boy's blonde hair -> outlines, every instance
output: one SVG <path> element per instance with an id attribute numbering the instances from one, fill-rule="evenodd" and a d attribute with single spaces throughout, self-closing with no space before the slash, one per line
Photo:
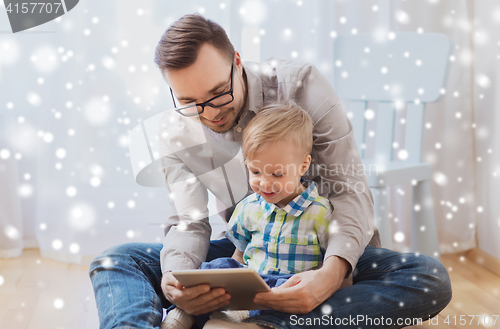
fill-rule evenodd
<path id="1" fill-rule="evenodd" d="M 243 135 L 243 147 L 244 157 L 248 159 L 253 157 L 265 146 L 275 142 L 285 141 L 289 141 L 294 143 L 299 155 L 308 155 L 311 153 L 313 141 L 313 123 L 308 113 L 299 106 L 291 101 L 287 103 L 277 103 L 264 107 L 250 122 L 245 129 Z"/>

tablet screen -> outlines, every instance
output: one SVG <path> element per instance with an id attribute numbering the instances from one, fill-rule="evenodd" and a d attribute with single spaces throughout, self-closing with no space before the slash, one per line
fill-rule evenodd
<path id="1" fill-rule="evenodd" d="M 220 310 L 251 310 L 266 309 L 263 307 L 252 302 L 256 293 L 270 291 L 269 287 L 256 271 L 246 268 L 231 268 L 229 269 L 214 269 L 200 270 L 202 269 L 171 271 L 175 278 L 185 287 L 190 287 L 202 284 L 207 284 L 212 288 L 224 288 L 231 296 L 230 303 Z"/>

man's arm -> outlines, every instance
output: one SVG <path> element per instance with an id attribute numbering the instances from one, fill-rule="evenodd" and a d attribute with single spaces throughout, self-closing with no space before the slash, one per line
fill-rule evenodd
<path id="1" fill-rule="evenodd" d="M 324 76 L 314 66 L 306 65 L 300 70 L 299 77 L 303 83 L 297 90 L 295 96 L 299 103 L 312 117 L 314 124 L 313 139 L 312 164 L 306 178 L 313 179 L 317 183 L 319 194 L 328 198 L 334 209 L 329 219 L 331 228 L 325 259 L 333 255 L 344 259 L 350 264 L 348 274 L 354 269 L 359 258 L 363 253 L 375 230 L 373 198 L 365 175 L 363 165 L 356 144 L 353 133 L 353 127 L 344 112 L 338 96 Z"/>
<path id="2" fill-rule="evenodd" d="M 174 111 L 165 111 L 159 123 L 158 144 L 162 167 L 169 193 L 168 201 L 171 207 L 171 212 L 166 222 L 165 235 L 161 257 L 161 265 L 163 274 L 168 270 L 189 269 L 198 268 L 206 258 L 210 243 L 211 227 L 209 223 L 207 179 L 212 183 L 211 189 L 227 188 L 226 182 L 214 166 L 214 155 L 206 137 L 202 124 L 193 119 L 184 117 Z"/>
<path id="3" fill-rule="evenodd" d="M 270 292 L 257 294 L 255 302 L 264 306 L 287 313 L 303 313 L 313 309 L 333 294 L 341 285 L 343 280 L 355 267 L 358 260 L 374 233 L 374 217 L 373 198 L 369 189 L 352 131 L 352 126 L 344 112 L 338 96 L 325 78 L 313 65 L 305 64 L 297 71 L 298 80 L 284 80 L 278 97 L 285 99 L 293 99 L 309 113 L 314 122 L 312 163 L 304 178 L 316 182 L 319 194 L 329 199 L 334 209 L 329 219 L 331 228 L 323 267 L 319 270 L 303 272 L 295 275 L 284 284 Z M 307 294 L 311 295 L 308 299 Z"/>
<path id="4" fill-rule="evenodd" d="M 350 266 L 347 261 L 336 256 L 329 256 L 324 262 L 322 267 L 317 270 L 303 272 L 294 275 L 280 286 L 272 289 L 271 292 L 260 293 L 256 294 L 253 302 L 275 310 L 287 313 L 296 314 L 307 314 L 321 304 L 337 290 L 338 290 Z"/>
<path id="5" fill-rule="evenodd" d="M 211 229 L 208 219 L 208 191 L 182 160 L 177 157 L 170 147 L 168 138 L 172 132 L 163 131 L 160 135 L 160 153 L 169 193 L 169 203 L 171 207 L 171 213 L 167 220 L 160 259 L 163 276 L 162 281 L 162 290 L 168 301 L 191 314 L 196 315 L 210 312 L 228 304 L 230 296 L 222 289 L 212 289 L 207 285 L 201 285 L 194 287 L 184 288 L 169 271 L 176 269 L 196 269 L 206 258 L 210 242 Z M 167 114 L 161 120 L 168 119 Z"/>
<path id="6" fill-rule="evenodd" d="M 209 246 L 210 241 L 211 229 L 208 218 L 208 211 L 207 207 L 208 199 L 208 193 L 206 189 L 198 179 L 192 174 L 184 163 L 172 154 L 164 154 L 162 161 L 169 191 L 169 203 L 171 207 L 171 213 L 167 220 L 165 230 L 165 236 L 163 240 L 163 247 L 160 258 L 161 262 L 162 274 L 169 270 L 190 269 L 198 268 L 203 261 L 205 261 Z"/>

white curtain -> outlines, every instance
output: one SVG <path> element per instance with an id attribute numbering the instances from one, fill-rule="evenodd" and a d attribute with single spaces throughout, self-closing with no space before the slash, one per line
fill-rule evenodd
<path id="1" fill-rule="evenodd" d="M 343 34 L 353 34 L 365 32 L 384 34 L 401 31 L 415 31 L 444 33 L 452 39 L 454 50 L 450 60 L 450 68 L 444 94 L 438 102 L 426 105 L 426 128 L 424 135 L 423 154 L 424 161 L 431 163 L 433 172 L 432 190 L 441 251 L 445 253 L 464 251 L 476 247 L 477 215 L 478 206 L 476 188 L 476 152 L 475 133 L 478 129 L 478 122 L 474 130 L 473 93 L 475 89 L 473 51 L 485 51 L 472 43 L 475 30 L 473 22 L 480 17 L 475 16 L 474 2 L 465 0 L 390 0 L 368 1 L 364 0 L 326 1 L 301 1 L 287 2 L 288 6 L 283 6 L 283 2 L 275 1 L 267 4 L 268 16 L 261 24 L 262 29 L 260 43 L 262 58 L 274 56 L 296 60 L 312 62 L 333 82 L 334 59 L 333 54 L 333 43 L 336 36 Z M 402 232 L 405 237 L 410 237 L 411 199 L 411 186 L 397 186 L 389 189 L 394 232 Z M 394 243 L 394 248 L 403 251 L 409 250 L 409 239 Z M 494 1 L 485 1 L 484 7 L 493 6 Z M 489 179 L 482 182 L 486 185 L 492 183 Z M 280 12 L 284 14 L 272 15 Z"/>
<path id="2" fill-rule="evenodd" d="M 201 9 L 188 3 L 176 9 L 176 1 L 147 1 L 139 3 L 131 1 L 84 1 L 60 19 L 43 25 L 25 33 L 14 34 L 0 33 L 0 107 L 1 113 L 0 170 L 0 256 L 16 256 L 23 247 L 40 247 L 43 256 L 62 261 L 88 264 L 96 254 L 115 244 L 138 241 L 160 242 L 163 232 L 162 225 L 169 213 L 166 190 L 141 187 L 135 183 L 128 154 L 128 131 L 142 120 L 172 107 L 167 85 L 153 63 L 155 47 L 161 35 L 169 24 L 183 14 Z M 216 7 L 214 20 L 224 23 L 223 17 L 230 16 L 219 9 L 219 2 L 212 2 Z M 7 32 L 10 28 L 6 15 L 0 19 L 0 30 Z"/>
<path id="3" fill-rule="evenodd" d="M 492 8 L 499 7 L 495 1 L 439 0 L 376 1 L 362 0 L 340 1 L 320 0 L 226 1 L 106 1 L 88 0 L 80 3 L 70 13 L 32 30 L 38 33 L 0 34 L 0 166 L 6 170 L 0 172 L 0 256 L 12 256 L 23 247 L 39 246 L 44 256 L 67 262 L 86 263 L 105 248 L 120 243 L 136 241 L 159 242 L 163 232 L 161 226 L 169 212 L 165 189 L 145 188 L 135 184 L 128 155 L 127 132 L 141 121 L 172 107 L 168 87 L 153 63 L 154 51 L 159 38 L 170 23 L 187 13 L 199 12 L 221 24 L 245 60 L 256 60 L 274 56 L 313 63 L 333 82 L 333 42 L 336 35 L 360 32 L 422 31 L 446 33 L 455 45 L 445 94 L 437 103 L 427 105 L 424 159 L 432 164 L 434 176 L 432 190 L 442 252 L 455 252 L 475 247 L 477 229 L 484 240 L 498 230 L 499 209 L 493 201 L 498 184 L 492 172 L 500 170 L 495 153 L 495 119 L 493 110 L 498 104 L 498 92 L 494 94 L 495 84 L 500 78 L 499 60 L 492 57 L 499 53 L 498 16 Z M 391 189 L 392 217 L 399 219 L 393 228 L 409 237 L 410 188 L 402 186 Z M 493 21 L 480 28 L 489 30 L 488 42 L 476 42 L 478 27 L 474 20 L 487 24 L 482 16 Z M 0 9 L 0 31 L 10 30 L 6 15 Z M 494 255 L 500 248 L 491 244 L 484 247 Z M 401 250 L 407 249 L 407 240 L 395 246 Z"/>
<path id="4" fill-rule="evenodd" d="M 497 199 L 500 194 L 500 134 L 498 130 L 500 125 L 500 3 L 496 1 L 475 1 L 473 10 L 475 19 L 474 32 L 474 43 L 473 82 L 474 86 L 472 95 L 474 112 L 473 120 L 476 125 L 475 132 L 475 146 L 474 151 L 476 167 L 476 190 L 477 210 L 477 233 L 478 247 L 500 260 L 500 204 Z"/>
<path id="5" fill-rule="evenodd" d="M 22 254 L 23 246 L 23 230 L 20 199 L 17 193 L 13 193 L 13 191 L 18 191 L 18 186 L 17 177 L 18 177 L 16 160 L 11 157 L 10 152 L 6 148 L 2 149 L 0 143 L 0 200 L 3 200 L 0 203 L 0 227 L 5 238 L 0 239 L 0 257 L 5 258 L 17 257 Z"/>

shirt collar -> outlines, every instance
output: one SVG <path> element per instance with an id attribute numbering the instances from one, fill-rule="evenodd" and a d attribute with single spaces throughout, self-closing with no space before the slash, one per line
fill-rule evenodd
<path id="1" fill-rule="evenodd" d="M 306 189 L 299 195 L 294 198 L 291 202 L 282 209 L 288 214 L 296 217 L 302 214 L 302 213 L 319 195 L 316 186 L 314 182 L 310 182 Z M 279 208 L 274 204 L 266 202 L 264 198 L 256 193 L 256 196 L 260 203 L 263 209 L 263 214 L 266 219 L 275 211 Z"/>
<path id="2" fill-rule="evenodd" d="M 243 69 L 246 75 L 247 98 L 245 106 L 243 111 L 250 110 L 257 114 L 263 107 L 263 100 L 262 81 L 260 77 L 256 72 L 260 72 L 260 66 L 256 63 L 248 62 L 243 65 Z"/>

